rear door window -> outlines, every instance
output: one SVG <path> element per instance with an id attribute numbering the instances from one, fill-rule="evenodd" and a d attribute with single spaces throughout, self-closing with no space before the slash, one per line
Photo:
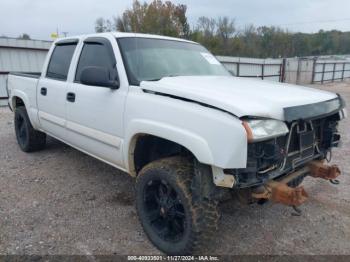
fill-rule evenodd
<path id="1" fill-rule="evenodd" d="M 77 45 L 75 44 L 67 44 L 63 45 L 57 45 L 54 50 L 51 57 L 46 76 L 49 78 L 60 80 L 64 81 L 67 80 L 68 73 L 71 62 L 75 49 Z"/>

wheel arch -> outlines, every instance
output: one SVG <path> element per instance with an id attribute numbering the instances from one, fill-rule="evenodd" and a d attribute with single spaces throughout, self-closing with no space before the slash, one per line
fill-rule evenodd
<path id="1" fill-rule="evenodd" d="M 212 165 L 213 163 L 213 158 L 209 147 L 205 140 L 199 136 L 190 132 L 173 127 L 165 126 L 160 124 L 158 125 L 152 125 L 152 123 L 145 123 L 139 122 L 132 125 L 136 128 L 126 133 L 131 135 L 126 139 L 125 144 L 124 156 L 127 169 L 132 176 L 135 176 L 139 170 L 137 159 L 140 154 L 152 153 L 152 150 L 156 150 L 161 146 L 166 146 L 169 150 L 168 153 L 165 149 L 165 152 L 170 154 L 160 154 L 160 156 L 165 157 L 171 156 L 174 152 L 172 150 L 176 150 L 195 157 L 200 163 Z M 157 144 L 154 149 L 149 146 L 150 141 Z M 140 143 L 145 143 L 141 147 L 141 149 L 147 149 L 144 151 L 140 150 Z M 154 144 L 150 143 L 153 147 Z"/>
<path id="2" fill-rule="evenodd" d="M 10 104 L 11 108 L 15 113 L 16 107 L 20 106 L 24 106 L 27 112 L 30 121 L 32 125 L 35 129 L 38 129 L 39 127 L 38 114 L 37 116 L 38 111 L 36 107 L 32 107 L 27 95 L 23 92 L 19 90 L 13 90 L 11 95 Z"/>
<path id="3" fill-rule="evenodd" d="M 146 133 L 139 133 L 134 135 L 130 142 L 128 150 L 128 170 L 132 176 L 136 176 L 139 171 L 146 165 L 151 162 L 159 159 L 176 155 L 181 155 L 186 156 L 197 159 L 199 162 L 198 156 L 185 146 L 177 142 L 158 136 Z"/>
<path id="4" fill-rule="evenodd" d="M 16 108 L 16 107 L 20 106 L 24 106 L 26 109 L 27 107 L 28 102 L 23 97 L 19 95 L 14 95 L 13 97 L 12 95 L 11 102 L 11 107 L 14 111 Z"/>

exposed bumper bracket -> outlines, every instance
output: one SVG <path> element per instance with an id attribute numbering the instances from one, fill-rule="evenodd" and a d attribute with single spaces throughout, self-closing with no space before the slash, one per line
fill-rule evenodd
<path id="1" fill-rule="evenodd" d="M 341 173 L 340 169 L 335 165 L 329 166 L 324 164 L 324 161 L 312 161 L 305 167 L 295 172 L 288 175 L 282 179 L 278 181 L 272 180 L 268 182 L 263 186 L 258 188 L 252 192 L 252 197 L 256 199 L 265 199 L 290 206 L 298 206 L 307 201 L 308 195 L 302 186 L 299 186 L 295 188 L 288 187 L 289 182 L 303 175 L 308 174 L 315 178 L 320 178 L 332 181 L 338 177 Z"/>
<path id="2" fill-rule="evenodd" d="M 310 170 L 310 176 L 314 177 L 315 178 L 321 178 L 327 180 L 333 180 L 337 178 L 341 173 L 340 169 L 335 165 L 330 166 L 323 163 L 323 161 L 311 161 L 308 166 Z"/>
<path id="3" fill-rule="evenodd" d="M 289 187 L 288 185 L 282 182 L 274 181 L 270 181 L 264 186 L 264 190 L 261 192 L 253 192 L 252 194 L 253 198 L 260 199 L 265 199 L 270 200 L 274 202 L 279 203 L 290 206 L 298 206 L 307 201 L 308 195 L 302 186 L 294 188 Z"/>
<path id="4" fill-rule="evenodd" d="M 288 175 L 281 180 L 278 181 L 272 180 L 266 183 L 263 187 L 257 190 L 261 192 L 253 192 L 251 197 L 258 199 L 265 199 L 270 200 L 274 202 L 279 203 L 290 206 L 298 206 L 307 201 L 308 195 L 302 186 L 294 188 L 288 186 L 289 182 L 299 177 L 304 175 L 309 172 L 309 167 L 305 167 L 297 171 Z"/>
<path id="5" fill-rule="evenodd" d="M 232 175 L 228 175 L 223 172 L 223 169 L 212 166 L 212 169 L 214 184 L 217 186 L 221 187 L 232 188 L 236 183 L 235 177 Z"/>

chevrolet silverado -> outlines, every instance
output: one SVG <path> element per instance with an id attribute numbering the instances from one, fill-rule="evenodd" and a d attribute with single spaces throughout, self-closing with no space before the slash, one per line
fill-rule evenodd
<path id="1" fill-rule="evenodd" d="M 338 122 L 346 116 L 344 101 L 339 95 L 311 88 L 259 80 L 244 79 L 232 76 L 209 51 L 199 44 L 185 40 L 159 36 L 128 33 L 105 33 L 65 38 L 55 41 L 47 56 L 42 72 L 37 74 L 11 73 L 8 78 L 9 106 L 14 111 L 15 131 L 19 146 L 25 153 L 43 149 L 48 135 L 121 170 L 136 178 L 135 199 L 138 216 L 146 234 L 154 245 L 166 254 L 191 254 L 201 251 L 217 228 L 219 216 L 218 203 L 229 196 L 236 196 L 248 203 L 271 201 L 295 207 L 305 202 L 307 194 L 301 184 L 306 175 L 334 181 L 340 174 L 339 167 L 327 165 L 332 149 L 340 144 L 340 136 L 337 129 Z"/>

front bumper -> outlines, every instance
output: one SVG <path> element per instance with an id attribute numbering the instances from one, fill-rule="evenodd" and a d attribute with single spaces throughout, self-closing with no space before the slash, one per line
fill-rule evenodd
<path id="1" fill-rule="evenodd" d="M 304 188 L 300 186 L 293 188 L 289 186 L 292 181 L 301 177 L 308 175 L 315 178 L 321 178 L 327 180 L 333 180 L 337 178 L 341 173 L 338 167 L 334 165 L 332 166 L 325 165 L 322 161 L 312 161 L 307 165 L 303 168 L 295 172 L 283 177 L 282 179 L 272 180 L 269 181 L 261 187 L 256 189 L 252 191 L 252 198 L 259 200 L 264 199 L 283 204 L 290 206 L 299 206 L 307 200 L 308 196 Z"/>

